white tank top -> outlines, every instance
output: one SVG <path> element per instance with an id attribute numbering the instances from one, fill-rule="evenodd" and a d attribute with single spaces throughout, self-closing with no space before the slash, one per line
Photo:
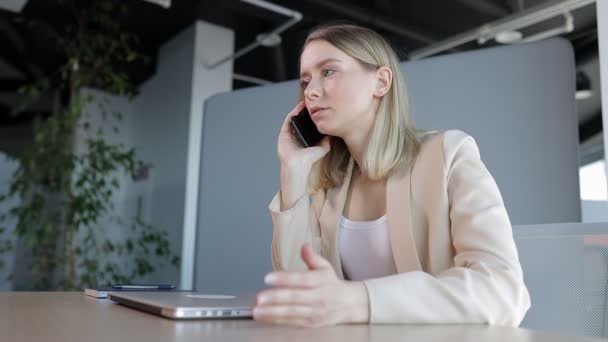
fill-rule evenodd
<path id="1" fill-rule="evenodd" d="M 390 244 L 387 220 L 385 215 L 374 221 L 352 221 L 342 216 L 340 221 L 339 238 L 338 245 L 343 271 L 346 278 L 354 281 L 358 281 L 391 275 L 397 273 Z"/>

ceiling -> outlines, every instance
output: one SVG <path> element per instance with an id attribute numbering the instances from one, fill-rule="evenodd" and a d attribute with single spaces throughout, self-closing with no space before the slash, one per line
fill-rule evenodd
<path id="1" fill-rule="evenodd" d="M 316 25 L 335 20 L 346 20 L 373 28 L 389 39 L 403 60 L 407 60 L 410 53 L 417 49 L 545 2 L 541 0 L 371 0 L 300 0 L 296 1 L 269 0 L 269 2 L 301 12 L 304 19 L 281 35 L 282 43 L 274 47 L 260 47 L 234 61 L 234 73 L 273 82 L 298 78 L 298 54 L 308 31 Z M 19 97 L 16 91 L 20 86 L 39 77 L 53 72 L 64 61 L 63 56 L 53 53 L 47 42 L 15 25 L 13 20 L 19 11 L 23 16 L 44 18 L 54 25 L 64 25 L 65 12 L 56 5 L 58 0 L 0 0 L 0 29 L 0 133 L 0 150 L 9 150 L 30 139 L 30 120 L 36 113 L 15 118 L 7 116 Z M 270 31 L 286 21 L 286 17 L 237 0 L 173 0 L 169 9 L 141 0 L 122 0 L 129 8 L 127 16 L 121 21 L 125 28 L 138 34 L 142 42 L 142 50 L 153 59 L 151 64 L 134 66 L 129 72 L 138 85 L 155 73 L 154 58 L 160 46 L 198 19 L 233 29 L 235 33 L 235 51 L 253 42 L 258 34 Z M 594 94 L 589 100 L 578 101 L 581 142 L 600 133 L 602 128 L 599 89 L 599 67 L 597 59 L 597 34 L 594 4 L 572 12 L 576 30 L 564 36 L 573 43 L 578 69 L 586 73 L 590 79 Z M 558 17 L 525 29 L 524 34 L 546 30 L 560 25 L 564 20 Z M 35 107 L 40 111 L 50 112 L 52 100 L 44 99 Z M 232 83 L 235 89 L 257 85 L 236 79 Z M 475 42 L 454 49 L 458 51 L 480 48 Z M 489 41 L 484 47 L 497 44 Z"/>

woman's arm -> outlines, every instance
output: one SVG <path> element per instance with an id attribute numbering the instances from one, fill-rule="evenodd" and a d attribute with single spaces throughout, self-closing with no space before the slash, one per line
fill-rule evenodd
<path id="1" fill-rule="evenodd" d="M 273 270 L 278 271 L 303 271 L 308 269 L 300 257 L 300 249 L 305 243 L 309 243 L 317 254 L 321 254 L 321 236 L 318 218 L 324 201 L 324 191 L 319 191 L 311 196 L 306 194 L 306 184 L 299 184 L 303 180 L 308 180 L 300 174 L 290 174 L 288 170 L 282 169 L 282 188 L 288 191 L 280 191 L 274 198 L 269 207 L 273 223 L 273 238 L 271 247 Z M 292 180 L 298 184 L 288 184 Z M 296 189 L 305 189 L 300 192 Z"/>
<path id="2" fill-rule="evenodd" d="M 304 102 L 300 101 L 285 118 L 279 134 L 277 145 L 277 152 L 281 166 L 281 191 L 275 197 L 269 207 L 273 221 L 274 229 L 272 244 L 272 261 L 274 270 L 294 271 L 307 269 L 299 257 L 300 248 L 305 243 L 310 243 L 316 252 L 320 253 L 320 232 L 317 214 L 320 210 L 311 210 L 309 198 L 307 194 L 308 182 L 311 169 L 316 162 L 325 156 L 330 149 L 329 137 L 324 138 L 318 146 L 305 148 L 299 145 L 292 132 L 290 121 L 292 117 L 296 116 L 305 106 Z M 316 199 L 314 203 L 320 203 Z"/>
<path id="3" fill-rule="evenodd" d="M 478 148 L 471 137 L 461 132 L 451 131 L 444 135 L 444 158 L 446 169 L 452 240 L 455 251 L 454 267 L 434 276 L 424 272 L 411 272 L 365 281 L 370 299 L 371 323 L 482 323 L 517 326 L 522 320 L 530 305 L 529 295 L 525 286 L 508 216 L 496 183 L 480 159 Z"/>

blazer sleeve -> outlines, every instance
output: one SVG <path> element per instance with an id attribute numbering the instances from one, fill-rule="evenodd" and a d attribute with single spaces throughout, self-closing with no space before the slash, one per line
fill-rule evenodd
<path id="1" fill-rule="evenodd" d="M 273 270 L 278 271 L 304 271 L 308 269 L 305 264 L 301 259 L 300 253 L 301 247 L 304 243 L 310 243 L 314 250 L 320 254 L 321 250 L 321 236 L 319 224 L 319 215 L 321 206 L 324 200 L 324 191 L 321 190 L 310 196 L 302 196 L 291 209 L 280 211 L 281 193 L 277 193 L 271 202 L 269 208 L 273 224 L 273 236 L 271 248 Z"/>
<path id="2" fill-rule="evenodd" d="M 530 298 L 524 282 L 509 218 L 498 188 L 493 178 L 480 159 L 479 151 L 474 139 L 460 131 L 447 131 L 443 138 L 444 163 L 449 207 L 450 226 L 454 251 L 453 267 L 435 275 L 419 271 L 409 272 L 365 281 L 370 299 L 370 321 L 380 323 L 485 323 L 495 325 L 519 326 L 530 306 Z"/>

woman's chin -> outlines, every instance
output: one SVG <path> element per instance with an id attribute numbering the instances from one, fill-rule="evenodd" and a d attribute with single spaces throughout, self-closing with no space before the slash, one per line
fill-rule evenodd
<path id="1" fill-rule="evenodd" d="M 330 129 L 324 125 L 320 124 L 322 125 L 316 125 L 318 131 L 323 134 L 326 135 L 333 135 L 333 130 Z"/>
<path id="2" fill-rule="evenodd" d="M 336 130 L 323 130 L 319 129 L 319 132 L 327 136 L 334 137 L 340 137 L 340 136 Z"/>

